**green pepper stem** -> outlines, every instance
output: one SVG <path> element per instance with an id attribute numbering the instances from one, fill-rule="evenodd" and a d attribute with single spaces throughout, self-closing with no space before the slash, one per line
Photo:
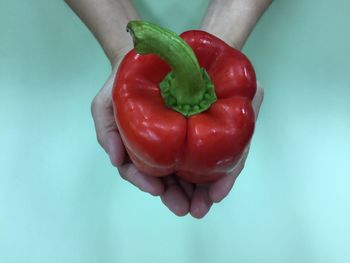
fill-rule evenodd
<path id="1" fill-rule="evenodd" d="M 186 116 L 196 114 L 209 108 L 216 99 L 214 88 L 212 83 L 208 75 L 203 68 L 200 68 L 198 61 L 191 47 L 181 38 L 178 35 L 171 31 L 150 23 L 142 21 L 130 21 L 127 26 L 127 30 L 132 34 L 135 50 L 140 54 L 155 54 L 161 57 L 172 68 L 172 72 L 170 72 L 160 84 L 161 91 L 166 104 Z"/>

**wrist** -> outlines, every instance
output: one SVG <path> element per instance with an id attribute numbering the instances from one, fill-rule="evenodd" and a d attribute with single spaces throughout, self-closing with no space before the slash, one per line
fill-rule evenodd
<path id="1" fill-rule="evenodd" d="M 87 26 L 93 34 L 103 49 L 113 67 L 117 63 L 118 59 L 126 53 L 125 50 L 132 48 L 132 42 L 126 30 L 127 21 L 138 19 L 138 15 L 130 0 L 84 0 L 65 0 L 66 2 Z"/>
<path id="2" fill-rule="evenodd" d="M 210 33 L 218 37 L 234 48 L 241 49 L 249 35 L 253 29 L 261 15 L 262 15 L 271 2 L 273 0 L 216 0 L 217 1 L 212 0 L 210 4 L 201 25 L 201 29 Z"/>
<path id="3" fill-rule="evenodd" d="M 110 62 L 112 69 L 113 70 L 117 68 L 119 66 L 120 62 L 127 53 L 133 48 L 132 44 L 128 45 L 126 45 L 115 49 L 109 54 L 111 54 L 108 58 Z"/>

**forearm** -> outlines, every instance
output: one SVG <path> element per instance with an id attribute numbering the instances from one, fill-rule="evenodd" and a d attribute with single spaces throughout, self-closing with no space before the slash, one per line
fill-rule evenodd
<path id="1" fill-rule="evenodd" d="M 129 34 L 126 31 L 126 25 L 131 20 L 139 19 L 138 15 L 136 11 L 129 0 L 65 0 L 65 1 L 87 26 L 94 35 L 104 50 L 112 65 L 114 64 L 119 56 L 127 50 L 132 48 L 132 41 Z"/>
<path id="2" fill-rule="evenodd" d="M 239 49 L 241 49 L 252 30 L 260 17 L 271 3 L 273 0 L 212 0 L 209 6 L 206 14 L 202 22 L 201 29 L 217 36 L 229 44 Z"/>

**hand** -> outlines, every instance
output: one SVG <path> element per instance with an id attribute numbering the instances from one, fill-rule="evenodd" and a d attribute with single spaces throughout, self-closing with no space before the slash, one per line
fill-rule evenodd
<path id="1" fill-rule="evenodd" d="M 123 56 L 121 55 L 116 60 L 114 71 L 94 99 L 91 108 L 96 130 L 97 139 L 100 144 L 108 154 L 112 164 L 117 167 L 121 177 L 128 181 L 143 191 L 151 194 L 155 196 L 160 196 L 163 203 L 174 213 L 179 216 L 184 216 L 189 212 L 194 218 L 201 218 L 206 215 L 213 203 L 219 202 L 226 197 L 232 188 L 235 181 L 239 174 L 242 170 L 249 150 L 249 146 L 247 147 L 238 163 L 231 173 L 213 183 L 199 185 L 188 183 L 172 175 L 163 178 L 159 178 L 145 175 L 136 169 L 136 168 L 130 160 L 127 154 L 119 134 L 117 126 L 115 122 L 111 95 L 115 73 Z M 253 106 L 256 119 L 263 99 L 263 90 L 258 82 L 257 92 L 253 100 Z"/>

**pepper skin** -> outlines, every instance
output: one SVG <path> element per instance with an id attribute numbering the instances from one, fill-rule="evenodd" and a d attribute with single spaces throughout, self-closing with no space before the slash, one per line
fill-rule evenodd
<path id="1" fill-rule="evenodd" d="M 186 116 L 166 105 L 160 91 L 160 84 L 172 69 L 165 61 L 155 54 L 139 55 L 135 49 L 131 50 L 124 58 L 119 66 L 112 93 L 115 117 L 120 134 L 131 160 L 139 170 L 148 175 L 160 177 L 175 174 L 180 178 L 192 183 L 205 183 L 215 181 L 230 172 L 240 159 L 253 134 L 255 118 L 251 103 L 256 91 L 256 78 L 254 70 L 248 59 L 239 51 L 233 48 L 218 38 L 204 31 L 193 30 L 182 33 L 180 37 L 191 47 L 200 66 L 206 70 L 214 86 L 217 99 L 211 104 L 209 108 L 197 114 Z"/>

